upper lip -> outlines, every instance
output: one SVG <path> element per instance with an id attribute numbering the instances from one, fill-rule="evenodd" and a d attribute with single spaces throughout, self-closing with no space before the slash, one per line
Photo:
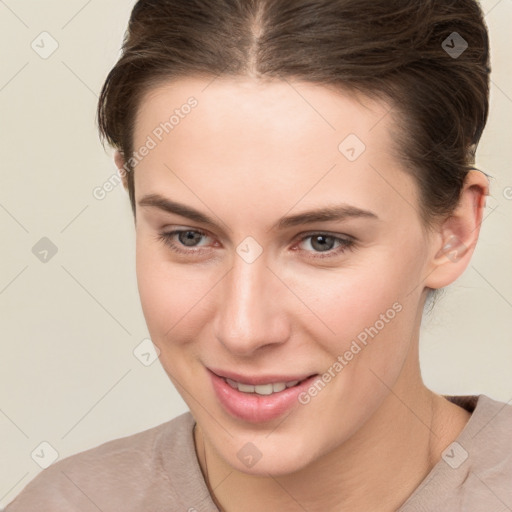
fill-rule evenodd
<path id="1" fill-rule="evenodd" d="M 207 368 L 213 373 L 219 377 L 228 378 L 239 383 L 251 385 L 265 385 L 263 384 L 286 382 L 300 381 L 317 374 L 313 373 L 294 374 L 286 375 L 273 374 L 263 375 L 252 375 L 242 374 L 226 370 L 211 368 Z"/>

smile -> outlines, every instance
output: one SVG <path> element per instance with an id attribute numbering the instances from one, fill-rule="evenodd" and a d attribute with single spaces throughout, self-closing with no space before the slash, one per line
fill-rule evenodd
<path id="1" fill-rule="evenodd" d="M 257 385 L 244 384 L 233 380 L 226 377 L 225 381 L 233 388 L 241 392 L 246 393 L 255 393 L 261 395 L 270 395 L 274 393 L 278 393 L 288 388 L 296 386 L 299 382 L 298 380 L 286 382 L 280 382 Z"/>
<path id="2" fill-rule="evenodd" d="M 274 420 L 288 412 L 299 404 L 298 396 L 306 391 L 318 377 L 318 374 L 308 376 L 304 373 L 292 375 L 244 375 L 222 370 L 218 373 L 208 370 L 213 390 L 219 404 L 227 414 L 237 419 L 252 423 L 260 423 Z"/>

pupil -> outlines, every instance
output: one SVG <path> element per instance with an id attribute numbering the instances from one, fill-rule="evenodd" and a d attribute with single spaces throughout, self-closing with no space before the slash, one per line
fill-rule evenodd
<path id="1" fill-rule="evenodd" d="M 188 231 L 180 233 L 179 238 L 180 238 L 180 242 L 187 246 L 193 246 L 195 241 L 198 241 L 193 239 L 202 236 L 197 233 L 193 231 Z M 181 235 L 185 235 L 185 239 L 183 240 Z M 188 243 L 191 242 L 193 243 Z"/>
<path id="2" fill-rule="evenodd" d="M 333 237 L 320 235 L 318 235 L 312 238 L 312 246 L 316 249 L 318 249 L 323 252 L 332 249 L 333 244 L 334 240 Z M 316 248 L 315 244 L 321 240 L 320 244 Z M 331 240 L 332 243 L 326 243 L 326 240 Z"/>

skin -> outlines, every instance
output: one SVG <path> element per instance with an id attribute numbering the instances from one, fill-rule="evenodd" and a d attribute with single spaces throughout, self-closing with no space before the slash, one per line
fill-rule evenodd
<path id="1" fill-rule="evenodd" d="M 419 331 L 427 289 L 447 286 L 466 270 L 478 237 L 489 182 L 481 172 L 469 172 L 457 210 L 428 232 L 419 217 L 419 196 L 416 182 L 404 170 L 393 149 L 391 133 L 395 122 L 387 104 L 308 83 L 227 78 L 208 79 L 190 77 L 158 86 L 143 97 L 135 123 L 134 148 L 141 147 L 155 128 L 193 95 L 199 103 L 135 168 L 136 201 L 153 192 L 200 210 L 218 223 L 216 228 L 153 207 L 136 205 L 137 277 L 143 311 L 154 344 L 160 349 L 160 362 L 189 407 L 197 423 L 193 434 L 200 465 L 218 507 L 226 511 L 309 510 L 394 511 L 408 498 L 440 458 L 443 450 L 459 435 L 471 414 L 426 388 L 421 379 L 418 351 Z M 403 309 L 306 405 L 296 404 L 287 416 L 257 425 L 232 417 L 218 403 L 205 367 L 217 367 L 251 375 L 324 373 L 366 327 L 372 326 L 397 301 Z M 274 231 L 269 228 L 283 216 L 341 202 L 375 212 L 380 219 L 359 218 L 315 223 Z M 354 249 L 321 260 L 322 250 L 307 233 L 356 238 Z M 188 248 L 175 235 L 174 243 L 190 254 L 178 254 L 158 239 L 160 232 L 175 229 L 199 230 L 207 233 Z M 337 148 L 351 132 L 364 142 L 366 150 L 352 163 Z M 249 264 L 235 250 L 248 235 L 255 239 L 264 252 Z M 253 467 L 247 468 L 236 454 L 249 441 L 263 454 Z M 463 244 L 457 258 L 448 258 L 441 249 L 455 235 Z M 116 164 L 122 169 L 124 157 L 116 152 Z M 198 246 L 206 252 L 192 256 Z"/>

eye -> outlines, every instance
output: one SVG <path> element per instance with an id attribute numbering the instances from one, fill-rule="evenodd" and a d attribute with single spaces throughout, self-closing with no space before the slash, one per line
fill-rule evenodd
<path id="1" fill-rule="evenodd" d="M 204 252 L 204 249 L 194 250 L 194 248 L 203 246 L 196 244 L 202 239 L 200 238 L 209 236 L 205 232 L 197 230 L 188 229 L 184 230 L 176 230 L 169 232 L 162 232 L 158 234 L 157 239 L 162 242 L 173 251 L 183 254 L 198 254 Z M 190 250 L 183 249 L 188 247 Z"/>
<path id="2" fill-rule="evenodd" d="M 299 245 L 311 240 L 305 245 L 309 245 L 313 250 L 305 249 L 299 249 L 303 252 L 309 253 L 308 257 L 319 258 L 335 257 L 342 254 L 347 250 L 354 250 L 356 241 L 352 238 L 345 238 L 325 233 L 318 232 L 316 233 L 308 234 L 299 239 Z M 197 244 L 204 238 L 211 238 L 204 232 L 199 230 L 185 229 L 168 232 L 162 232 L 157 235 L 157 240 L 162 242 L 174 252 L 187 255 L 199 255 L 210 250 L 210 247 L 202 247 L 207 244 Z"/>
<path id="3" fill-rule="evenodd" d="M 305 249 L 306 252 L 312 252 L 312 258 L 319 258 L 334 257 L 343 253 L 347 250 L 353 250 L 355 247 L 355 240 L 351 238 L 344 238 L 324 233 L 318 233 L 308 234 L 300 239 L 300 244 L 304 244 L 304 242 L 310 240 L 310 241 L 305 244 L 314 249 L 313 250 Z M 338 244 L 336 248 L 333 247 Z"/>

